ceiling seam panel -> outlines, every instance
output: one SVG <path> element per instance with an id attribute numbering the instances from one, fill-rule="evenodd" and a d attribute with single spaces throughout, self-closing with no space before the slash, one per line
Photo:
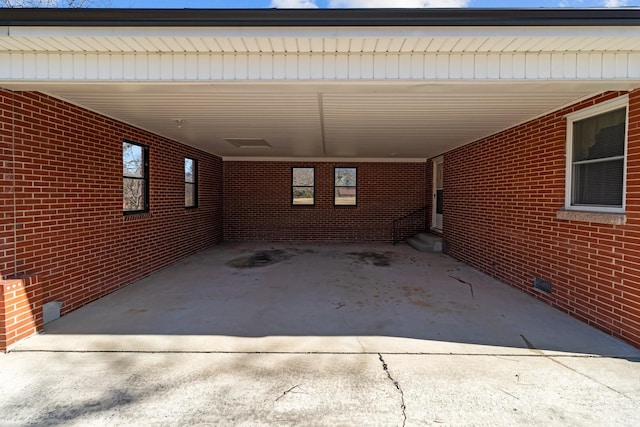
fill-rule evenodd
<path id="1" fill-rule="evenodd" d="M 325 124 L 324 113 L 324 102 L 322 93 L 317 93 L 318 101 L 318 109 L 320 125 L 320 130 L 322 145 L 322 152 L 325 157 L 327 154 L 327 149 Z"/>

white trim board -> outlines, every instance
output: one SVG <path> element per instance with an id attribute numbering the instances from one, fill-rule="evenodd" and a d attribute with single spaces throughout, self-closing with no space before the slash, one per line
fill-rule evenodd
<path id="1" fill-rule="evenodd" d="M 28 52 L 0 52 L 0 80 L 17 82 L 24 81 L 159 82 L 241 82 L 338 81 L 521 81 L 546 81 L 550 80 L 573 81 L 611 81 L 640 80 L 640 52 L 526 53 L 340 53 L 184 53 Z"/>
<path id="2" fill-rule="evenodd" d="M 352 158 L 346 157 L 330 158 L 316 157 L 312 158 L 298 157 L 235 157 L 222 157 L 223 161 L 256 162 L 283 162 L 306 163 L 426 163 L 427 159 L 425 158 Z"/>

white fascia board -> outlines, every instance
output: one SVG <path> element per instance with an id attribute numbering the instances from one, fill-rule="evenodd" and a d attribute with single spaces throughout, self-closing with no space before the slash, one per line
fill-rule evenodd
<path id="1" fill-rule="evenodd" d="M 11 26 L 4 27 L 0 36 L 27 37 L 71 37 L 75 36 L 100 37 L 273 37 L 310 37 L 314 38 L 361 37 L 443 37 L 463 38 L 470 37 L 543 37 L 547 38 L 564 37 L 615 37 L 640 36 L 640 27 L 636 26 L 622 27 L 618 26 L 602 27 L 585 26 L 555 27 L 433 27 L 275 27 L 82 27 Z"/>

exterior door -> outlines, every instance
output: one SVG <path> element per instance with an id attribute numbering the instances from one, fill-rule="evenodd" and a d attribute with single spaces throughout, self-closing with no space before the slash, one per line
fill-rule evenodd
<path id="1" fill-rule="evenodd" d="M 432 217 L 432 229 L 441 232 L 443 228 L 443 182 L 444 184 L 443 176 L 443 157 L 439 157 L 433 160 L 433 197 L 432 210 L 433 208 Z"/>

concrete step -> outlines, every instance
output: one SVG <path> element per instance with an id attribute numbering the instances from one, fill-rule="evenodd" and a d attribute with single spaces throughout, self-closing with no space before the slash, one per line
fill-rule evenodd
<path id="1" fill-rule="evenodd" d="M 406 243 L 414 248 L 419 251 L 426 252 L 442 252 L 442 243 L 443 239 L 440 237 L 429 233 L 421 232 L 407 239 L 406 238 Z"/>

